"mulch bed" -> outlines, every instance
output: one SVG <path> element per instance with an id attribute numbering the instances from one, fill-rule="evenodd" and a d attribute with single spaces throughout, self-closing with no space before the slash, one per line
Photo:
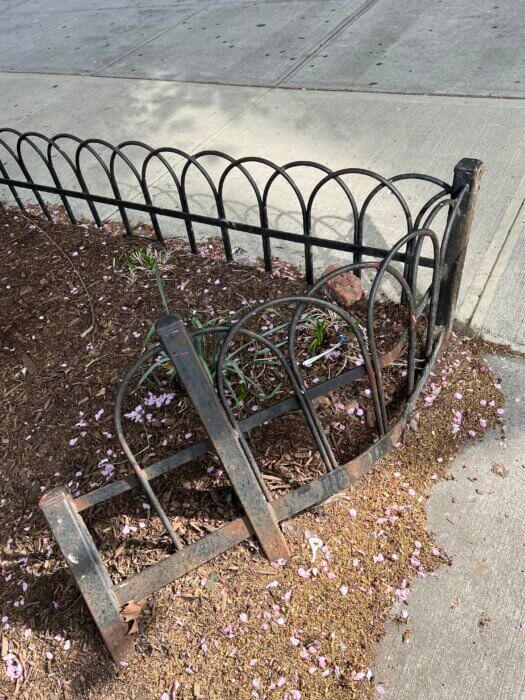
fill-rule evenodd
<path id="1" fill-rule="evenodd" d="M 44 491 L 64 483 L 77 495 L 130 473 L 113 433 L 112 414 L 115 392 L 126 368 L 141 354 L 151 323 L 165 312 L 153 271 L 129 267 L 129 255 L 146 246 L 157 257 L 168 305 L 191 326 L 229 319 L 232 311 L 275 296 L 304 293 L 305 287 L 296 270 L 281 262 L 271 276 L 255 265 L 222 262 L 218 240 L 204 242 L 197 257 L 178 239 L 164 249 L 151 242 L 125 239 L 115 224 L 101 231 L 87 224 L 75 227 L 65 223 L 58 209 L 53 225 L 13 211 L 0 212 L 3 253 L 0 263 L 0 313 L 2 370 L 0 389 L 3 416 L 0 438 L 0 517 L 2 537 L 2 651 L 4 670 L 0 670 L 0 691 L 8 697 L 85 697 L 320 698 L 364 697 L 384 690 L 370 670 L 375 646 L 394 601 L 400 606 L 400 624 L 407 625 L 406 604 L 411 577 L 429 575 L 447 559 L 425 530 L 425 500 L 432 483 L 446 475 L 447 465 L 465 440 L 478 438 L 502 421 L 503 397 L 476 344 L 455 339 L 443 355 L 400 446 L 352 490 L 284 525 L 294 556 L 285 567 L 271 568 L 253 543 L 245 543 L 153 596 L 144 606 L 137 636 L 138 656 L 118 670 L 111 663 L 36 504 Z M 163 387 L 162 369 L 156 386 L 146 381 L 126 403 L 126 434 L 144 466 L 202 438 L 202 431 L 177 381 Z M 239 514 L 238 504 L 214 455 L 207 456 L 155 482 L 176 531 L 188 543 Z M 171 545 L 139 492 L 96 509 L 89 524 L 115 582 L 164 556 Z M 301 415 L 291 414 L 250 432 L 250 444 L 271 490 L 279 494 L 319 476 L 325 470 Z M 367 379 L 363 379 L 316 404 L 338 459 L 343 462 L 359 454 L 374 440 L 375 428 Z M 239 418 L 285 397 L 290 391 L 283 385 L 276 366 L 264 363 L 256 378 L 264 397 L 250 390 L 233 409 Z M 404 327 L 404 311 L 386 300 L 378 309 L 376 333 L 381 354 L 396 344 Z M 384 372 L 389 418 L 393 420 L 402 407 L 403 361 Z M 336 352 L 304 371 L 307 384 L 328 377 L 358 362 Z M 316 319 L 301 332 L 298 359 L 307 357 Z M 271 309 L 253 328 L 277 326 L 283 317 Z M 338 335 L 328 328 L 317 351 L 334 345 Z M 311 541 L 314 536 L 324 541 L 313 563 Z M 363 320 L 364 302 L 358 302 L 351 311 Z M 232 389 L 238 394 L 243 381 L 232 375 Z M 247 368 L 256 346 L 244 349 Z M 417 328 L 420 341 L 425 321 Z"/>

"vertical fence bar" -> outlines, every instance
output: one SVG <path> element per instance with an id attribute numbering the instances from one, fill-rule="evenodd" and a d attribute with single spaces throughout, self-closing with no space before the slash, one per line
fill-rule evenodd
<path id="1" fill-rule="evenodd" d="M 58 487 L 42 497 L 40 506 L 96 624 L 113 659 L 117 664 L 134 654 L 134 637 L 128 634 L 128 626 L 120 614 L 120 606 L 114 592 L 113 585 L 93 540 L 68 491 L 64 488 Z"/>
<path id="2" fill-rule="evenodd" d="M 443 272 L 441 281 L 436 321 L 438 325 L 450 331 L 453 323 L 467 248 L 471 231 L 475 204 L 483 168 L 482 162 L 476 159 L 463 159 L 455 166 L 451 197 L 456 198 L 462 190 L 467 187 L 465 194 L 462 198 L 454 221 L 452 225 L 443 258 Z"/>
<path id="3" fill-rule="evenodd" d="M 304 240 L 304 250 L 305 272 L 305 280 L 308 285 L 313 285 L 315 280 L 314 277 L 313 258 L 312 251 L 312 245 L 309 239 L 311 232 L 311 217 L 309 214 L 308 220 L 304 222 L 303 228 Z"/>
<path id="4" fill-rule="evenodd" d="M 262 242 L 263 252 L 263 256 L 265 271 L 269 272 L 273 271 L 272 259 L 271 254 L 271 246 L 270 237 L 267 235 L 263 235 Z M 261 212 L 261 227 L 264 231 L 268 229 L 268 219 L 267 215 L 266 204 L 264 204 L 264 208 Z"/>
<path id="5" fill-rule="evenodd" d="M 233 256 L 230 235 L 226 220 L 224 204 L 222 197 L 222 192 L 219 192 L 217 202 L 218 216 L 221 222 L 221 233 L 226 260 L 229 262 L 233 262 Z"/>

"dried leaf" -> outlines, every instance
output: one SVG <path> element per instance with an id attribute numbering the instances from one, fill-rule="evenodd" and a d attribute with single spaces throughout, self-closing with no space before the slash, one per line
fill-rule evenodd
<path id="1" fill-rule="evenodd" d="M 121 610 L 121 614 L 123 618 L 126 622 L 131 622 L 135 620 L 140 614 L 145 601 L 146 600 L 142 599 L 138 601 L 131 600 L 125 603 Z"/>
<path id="2" fill-rule="evenodd" d="M 19 352 L 19 357 L 25 367 L 29 373 L 33 373 L 37 370 L 36 369 L 35 365 L 31 359 L 28 355 L 28 354 L 23 351 Z"/>
<path id="3" fill-rule="evenodd" d="M 136 619 L 134 619 L 131 623 L 128 629 L 127 635 L 136 634 L 139 630 L 138 625 Z"/>

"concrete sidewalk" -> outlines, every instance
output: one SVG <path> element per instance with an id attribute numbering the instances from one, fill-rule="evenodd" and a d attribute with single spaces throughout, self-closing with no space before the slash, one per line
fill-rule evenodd
<path id="1" fill-rule="evenodd" d="M 524 97 L 523 52 L 524 14 L 518 0 L 440 0 L 434 3 L 417 0 L 210 0 L 113 0 L 109 4 L 96 0 L 2 0 L 0 70 L 110 76 L 243 85 L 286 86 L 383 92 L 514 97 Z"/>
<path id="2" fill-rule="evenodd" d="M 428 173 L 450 181 L 454 164 L 464 156 L 481 158 L 486 165 L 461 294 L 458 318 L 491 339 L 525 350 L 525 334 L 521 298 L 525 266 L 525 249 L 523 228 L 525 113 L 525 75 L 523 55 L 525 17 L 517 0 L 422 3 L 418 0 L 260 0 L 256 2 L 178 0 L 114 0 L 109 4 L 94 0 L 49 0 L 44 7 L 38 0 L 3 0 L 0 10 L 0 125 L 52 134 L 63 131 L 117 142 L 135 138 L 156 146 L 175 146 L 191 153 L 205 147 L 221 149 L 235 156 L 258 155 L 282 163 L 295 159 L 313 159 L 333 168 L 355 166 L 370 168 L 388 176 L 407 171 Z M 386 206 L 369 223 L 376 243 L 390 243 L 400 235 L 396 213 Z M 343 236 L 346 213 L 335 199 L 327 201 L 326 230 Z M 294 225 L 293 215 L 285 198 L 274 204 L 275 216 Z M 240 191 L 232 204 L 248 214 L 253 203 Z M 157 196 L 169 199 L 166 175 L 158 174 Z M 138 195 L 137 183 L 126 182 L 126 197 Z M 102 174 L 92 168 L 93 181 L 102 186 Z M 295 255 L 289 247 L 280 254 Z"/>
<path id="3" fill-rule="evenodd" d="M 433 578 L 415 579 L 408 601 L 408 621 L 401 626 L 393 622 L 388 625 L 386 637 L 379 646 L 375 672 L 376 680 L 384 683 L 388 700 L 452 700 L 456 698 L 473 699 L 516 700 L 525 697 L 525 609 L 524 583 L 525 558 L 523 520 L 523 506 L 525 499 L 525 361 L 491 356 L 489 363 L 499 378 L 508 400 L 506 412 L 507 435 L 504 441 L 494 432 L 458 456 L 451 468 L 452 480 L 441 481 L 432 490 L 428 505 L 429 527 L 435 535 L 439 546 L 452 558 L 452 565 L 442 567 Z M 493 464 L 502 464 L 510 470 L 507 477 L 501 477 L 492 471 Z M 402 635 L 410 629 L 409 643 L 403 643 Z"/>

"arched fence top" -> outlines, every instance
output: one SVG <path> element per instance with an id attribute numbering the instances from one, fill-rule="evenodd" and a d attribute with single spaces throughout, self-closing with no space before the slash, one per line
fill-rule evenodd
<path id="1" fill-rule="evenodd" d="M 104 220 L 100 206 L 105 204 L 110 216 L 120 218 L 126 235 L 133 235 L 134 227 L 130 213 L 141 214 L 149 218 L 153 235 L 161 242 L 167 233 L 160 225 L 161 216 L 183 223 L 191 250 L 197 252 L 197 226 L 216 229 L 222 238 L 225 258 L 233 261 L 232 233 L 260 240 L 265 269 L 273 270 L 273 242 L 278 241 L 303 252 L 305 279 L 312 285 L 315 278 L 315 262 L 324 259 L 321 250 L 350 255 L 358 276 L 364 268 L 360 265 L 365 259 L 384 260 L 391 249 L 382 230 L 375 235 L 367 234 L 365 222 L 377 197 L 386 192 L 390 194 L 404 224 L 385 224 L 387 237 L 395 242 L 417 230 L 438 224 L 437 213 L 447 211 L 446 224 L 434 230 L 441 241 L 440 260 L 446 261 L 445 247 L 452 242 L 462 200 L 467 188 L 424 173 L 411 172 L 386 176 L 364 168 L 352 167 L 335 169 L 307 159 L 295 160 L 280 165 L 266 158 L 256 156 L 236 157 L 210 148 L 191 154 L 172 146 L 154 147 L 141 141 L 130 139 L 114 145 L 101 138 L 84 139 L 69 133 L 60 133 L 52 137 L 34 131 L 23 133 L 12 128 L 2 128 L 0 132 L 0 186 L 5 186 L 9 199 L 24 210 L 27 203 L 33 200 L 47 218 L 51 218 L 48 201 L 50 196 L 58 197 L 72 224 L 79 219 L 75 204 L 85 202 L 94 223 L 101 228 Z M 412 237 L 396 249 L 391 261 L 404 263 L 403 277 L 413 289 L 417 274 L 414 265 L 434 269 L 435 250 L 430 258 L 421 254 L 421 240 Z M 347 214 L 337 207 L 335 232 L 314 233 L 314 214 L 320 220 L 328 215 L 322 192 L 334 183 L 348 208 Z M 295 231 L 271 223 L 274 210 L 287 221 L 293 220 Z M 49 174 L 48 183 L 38 182 L 36 174 L 44 166 Z M 233 204 L 243 208 L 233 221 L 227 214 Z M 237 202 L 235 189 L 246 182 L 242 202 Z M 437 190 L 429 196 L 417 189 L 423 183 Z M 198 188 L 190 174 L 194 170 L 199 176 Z M 248 214 L 253 208 L 257 212 L 256 223 Z M 176 194 L 177 205 L 170 198 L 170 189 Z M 96 187 L 87 182 L 98 181 Z M 287 188 L 284 199 L 282 185 Z"/>

